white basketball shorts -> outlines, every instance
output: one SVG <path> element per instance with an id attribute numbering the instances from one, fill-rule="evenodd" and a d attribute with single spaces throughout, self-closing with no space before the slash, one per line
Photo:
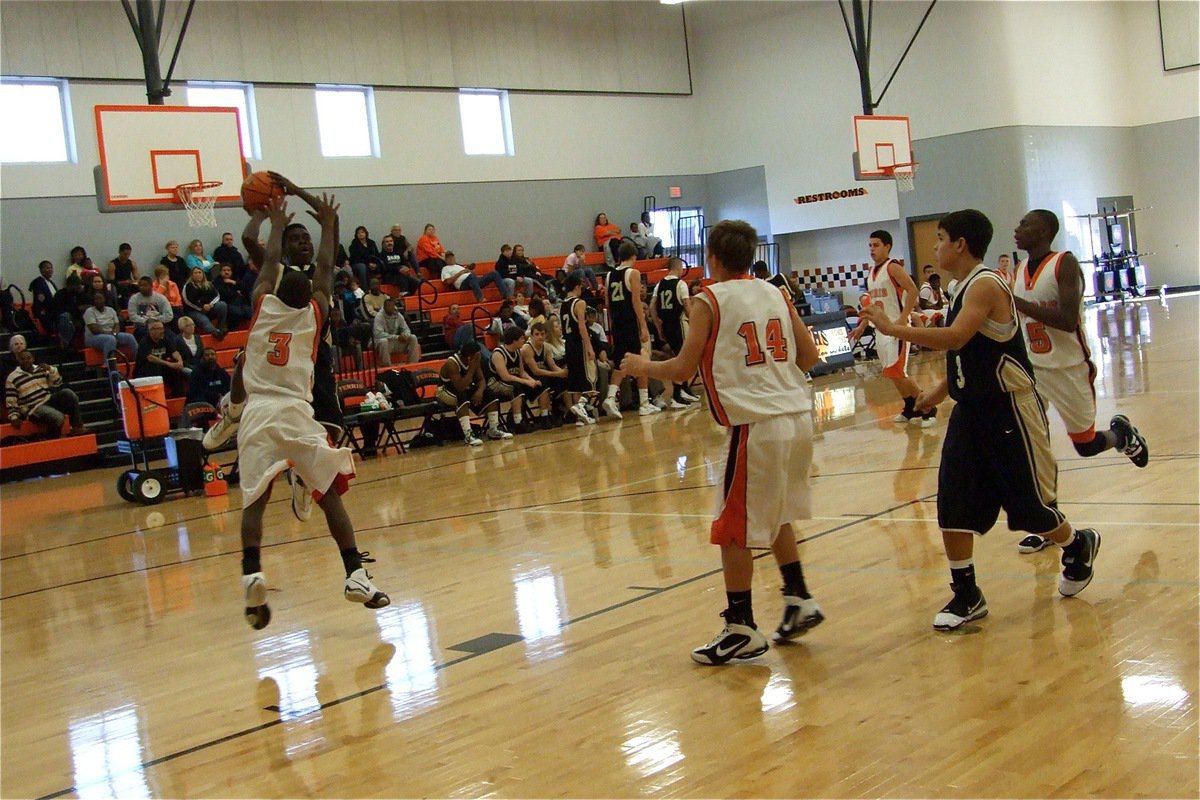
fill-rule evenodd
<path id="1" fill-rule="evenodd" d="M 1083 443 L 1091 441 L 1095 434 L 1096 400 L 1094 387 L 1095 367 L 1091 362 L 1086 361 L 1072 366 L 1060 368 L 1034 368 L 1036 389 L 1044 404 L 1053 407 L 1064 423 L 1072 441 Z"/>

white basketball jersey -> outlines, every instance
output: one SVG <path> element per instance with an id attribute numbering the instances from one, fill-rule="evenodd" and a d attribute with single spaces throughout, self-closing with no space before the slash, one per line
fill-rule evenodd
<path id="1" fill-rule="evenodd" d="M 259 299 L 248 337 L 242 378 L 249 395 L 272 395 L 299 398 L 310 402 L 319 329 L 322 323 L 320 310 L 314 300 L 303 308 L 293 308 L 272 294 L 266 294 Z"/>
<path id="2" fill-rule="evenodd" d="M 900 317 L 903 309 L 902 296 L 902 288 L 890 275 L 889 268 L 892 263 L 900 263 L 888 258 L 881 266 L 872 266 L 868 273 L 867 287 L 872 303 L 882 304 L 890 319 L 896 320 Z"/>
<path id="3" fill-rule="evenodd" d="M 1021 314 L 1021 328 L 1030 361 L 1036 368 L 1064 368 L 1073 366 L 1091 359 L 1081 328 L 1069 333 L 1047 325 Z M 1046 307 L 1057 307 L 1059 302 L 1058 273 L 1065 252 L 1051 252 L 1031 271 L 1028 259 L 1023 259 L 1017 267 L 1013 289 L 1014 295 L 1031 303 Z M 1082 321 L 1083 300 L 1081 295 L 1078 312 Z"/>
<path id="4" fill-rule="evenodd" d="M 766 282 L 747 277 L 717 282 L 705 288 L 695 297 L 711 306 L 713 321 L 700 366 L 711 411 L 719 424 L 726 426 L 744 425 L 774 417 L 809 411 L 812 406 L 805 375 L 795 362 L 797 349 L 788 302 L 778 288 Z"/>

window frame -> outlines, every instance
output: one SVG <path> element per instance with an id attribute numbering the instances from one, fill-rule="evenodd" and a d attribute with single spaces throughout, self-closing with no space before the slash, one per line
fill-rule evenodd
<path id="1" fill-rule="evenodd" d="M 213 106 L 211 102 L 192 104 L 190 94 L 191 89 L 213 89 L 240 90 L 243 96 L 248 142 L 241 142 L 243 159 L 262 160 L 262 150 L 253 83 L 232 81 L 212 81 L 190 80 L 186 82 L 187 105 L 192 107 Z"/>
<path id="2" fill-rule="evenodd" d="M 486 157 L 490 156 L 511 157 L 515 156 L 515 150 L 509 96 L 508 90 L 487 88 L 460 88 L 458 92 L 460 125 L 463 142 L 463 153 L 469 157 Z M 465 96 L 490 96 L 497 97 L 500 111 L 501 137 L 504 147 L 504 152 L 472 152 L 468 149 L 466 120 L 463 108 L 462 101 Z"/>
<path id="3" fill-rule="evenodd" d="M 374 87 L 366 85 L 346 84 L 322 84 L 314 84 L 314 102 L 317 120 L 318 148 L 323 158 L 343 159 L 348 158 L 381 158 L 380 143 L 374 93 Z M 324 92 L 353 93 L 362 94 L 365 108 L 369 153 L 340 154 L 330 155 L 325 152 L 326 143 L 322 135 L 320 94 Z"/>
<path id="4" fill-rule="evenodd" d="M 68 80 L 48 77 L 10 76 L 0 76 L 0 85 L 23 85 L 54 86 L 58 91 L 60 115 L 59 123 L 62 127 L 64 147 L 64 158 L 51 160 L 4 160 L 0 155 L 0 163 L 7 165 L 39 165 L 78 164 L 78 156 Z"/>

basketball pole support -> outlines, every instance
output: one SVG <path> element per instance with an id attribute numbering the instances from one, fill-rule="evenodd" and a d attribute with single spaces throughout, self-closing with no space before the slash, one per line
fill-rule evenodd
<path id="1" fill-rule="evenodd" d="M 171 95 L 170 82 L 196 1 L 189 1 L 166 76 L 162 77 L 158 51 L 167 0 L 159 0 L 158 11 L 154 11 L 153 0 L 136 0 L 136 14 L 129 0 L 121 0 L 124 9 L 142 54 L 148 105 L 164 105 L 166 97 Z"/>
<path id="2" fill-rule="evenodd" d="M 865 14 L 862 0 L 850 0 L 853 19 L 853 31 L 851 27 L 850 17 L 846 13 L 845 0 L 837 0 L 839 5 L 858 71 L 860 90 L 864 115 L 872 116 L 882 100 L 917 38 L 937 2 L 932 0 L 885 85 L 878 98 L 872 99 L 870 68 L 871 35 L 874 0 L 868 0 Z"/>

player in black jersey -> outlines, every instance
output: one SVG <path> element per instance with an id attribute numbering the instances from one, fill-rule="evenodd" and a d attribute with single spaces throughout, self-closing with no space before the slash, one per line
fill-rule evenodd
<path id="1" fill-rule="evenodd" d="M 782 273 L 770 274 L 769 265 L 764 261 L 760 260 L 755 262 L 752 268 L 752 274 L 757 278 L 765 281 L 775 286 L 781 290 L 791 302 L 795 302 L 796 294 L 791 285 Z"/>
<path id="2" fill-rule="evenodd" d="M 567 376 L 567 370 L 557 364 L 549 350 L 545 345 L 546 333 L 546 323 L 538 321 L 530 325 L 528 341 L 521 348 L 521 356 L 526 374 L 538 380 L 544 388 L 535 399 L 542 416 L 537 418 L 539 427 L 548 428 L 552 426 L 550 411 L 553 401 L 565 391 Z M 531 402 L 530 415 L 532 420 L 536 415 Z"/>
<path id="3" fill-rule="evenodd" d="M 681 279 L 685 266 L 684 261 L 676 256 L 668 260 L 668 274 L 655 285 L 650 308 L 650 316 L 661 340 L 671 348 L 672 355 L 676 356 L 681 352 L 684 339 L 683 320 L 687 317 L 688 287 Z M 687 408 L 699 398 L 687 391 L 688 383 L 675 383 L 672 398 L 668 407 L 674 409 Z"/>
<path id="4" fill-rule="evenodd" d="M 987 614 L 986 600 L 976 584 L 973 560 L 973 535 L 983 535 L 994 526 L 1002 507 L 1007 514 L 1010 529 L 1041 534 L 1063 547 L 1060 595 L 1075 596 L 1089 584 L 1102 537 L 1092 529 L 1074 529 L 1056 506 L 1057 465 L 1050 449 L 1046 412 L 1034 388 L 1033 372 L 1019 331 L 1014 299 L 1005 281 L 981 263 L 992 237 L 993 226 L 983 213 L 972 209 L 950 213 L 938 222 L 936 253 L 940 267 L 960 282 L 944 328 L 913 328 L 888 317 L 880 304 L 871 304 L 861 312 L 881 333 L 947 352 L 947 378 L 938 387 L 922 392 L 916 404 L 919 411 L 931 409 L 948 395 L 956 401 L 944 441 L 938 479 L 938 519 L 951 571 L 954 597 L 933 619 L 936 630 L 951 630 Z"/>
<path id="5" fill-rule="evenodd" d="M 625 375 L 619 368 L 625 354 L 642 354 L 649 356 L 650 337 L 641 300 L 641 273 L 633 266 L 637 257 L 637 249 L 633 242 L 622 242 L 618 250 L 619 265 L 608 273 L 605 279 L 613 345 L 610 360 L 613 366 L 607 397 L 602 404 L 604 410 L 609 416 L 620 419 L 621 415 L 617 399 L 618 392 Z M 644 416 L 659 413 L 661 409 L 650 402 L 647 379 L 641 376 L 637 381 L 639 400 L 639 414 Z"/>
<path id="6" fill-rule="evenodd" d="M 567 295 L 559 310 L 562 334 L 566 348 L 565 363 L 567 374 L 565 401 L 570 414 L 576 417 L 578 425 L 595 424 L 596 420 L 588 414 L 586 395 L 595 392 L 595 354 L 586 325 L 586 304 L 582 297 L 582 280 L 578 274 L 570 274 L 563 285 Z"/>
<path id="7" fill-rule="evenodd" d="M 523 411 L 533 405 L 544 391 L 541 382 L 525 372 L 521 353 L 526 337 L 526 333 L 515 325 L 504 330 L 501 339 L 501 345 L 493 351 L 486 365 L 486 372 L 489 378 L 489 388 L 498 398 L 511 400 L 511 413 L 515 432 L 525 433 L 533 431 L 532 423 L 526 424 Z"/>

